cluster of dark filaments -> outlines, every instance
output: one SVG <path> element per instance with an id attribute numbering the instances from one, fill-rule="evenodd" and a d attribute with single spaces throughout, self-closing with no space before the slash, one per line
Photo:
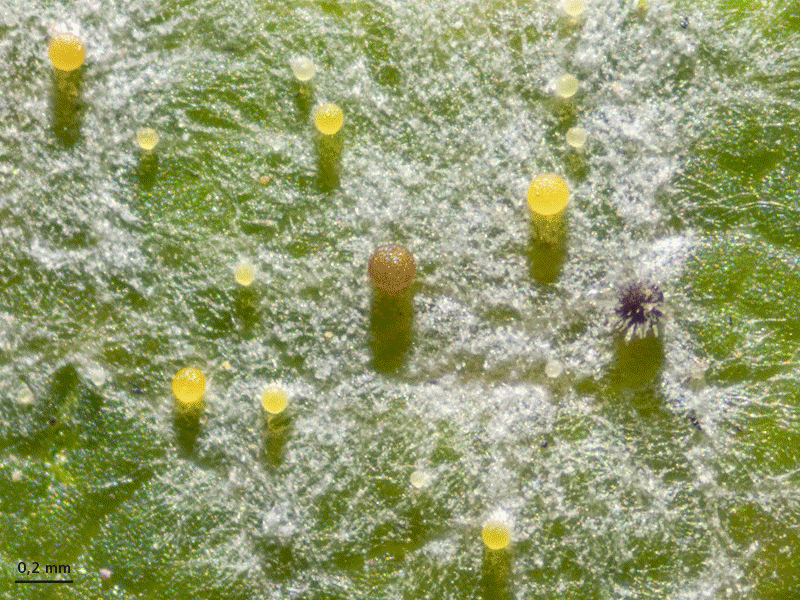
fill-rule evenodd
<path id="1" fill-rule="evenodd" d="M 657 285 L 635 281 L 627 284 L 623 287 L 619 295 L 619 304 L 615 311 L 618 317 L 617 327 L 622 333 L 626 339 L 643 338 L 651 334 L 659 334 L 660 321 L 663 315 L 662 311 L 664 296 Z"/>

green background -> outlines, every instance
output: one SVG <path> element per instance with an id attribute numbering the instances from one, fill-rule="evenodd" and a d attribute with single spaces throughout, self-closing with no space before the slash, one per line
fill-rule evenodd
<path id="1" fill-rule="evenodd" d="M 98 1 L 62 3 L 10 0 L 0 12 L 0 556 L 0 596 L 11 598 L 552 598 L 787 599 L 800 597 L 800 299 L 800 4 L 788 2 L 591 2 L 582 21 L 573 24 L 550 2 L 436 1 L 432 2 Z M 623 345 L 613 332 L 616 293 L 632 278 L 657 283 L 666 295 L 663 338 Z M 365 264 L 375 245 L 403 242 L 417 258 L 417 282 L 406 300 L 389 304 L 372 295 Z M 561 174 L 571 187 L 570 207 L 561 219 L 538 231 L 530 223 L 524 196 L 531 178 L 547 171 Z M 186 365 L 201 367 L 209 381 L 204 419 L 195 425 L 175 418 L 169 382 Z M 77 76 L 58 82 L 47 59 L 48 28 L 63 22 L 85 40 L 88 60 Z M 292 394 L 286 431 L 266 435 L 258 403 L 261 389 L 278 379 Z M 70 565 L 73 585 L 15 585 L 18 562 Z M 481 524 L 501 509 L 513 528 L 511 552 L 487 554 L 480 539 Z M 332 140 L 315 135 L 309 113 L 322 101 L 337 102 L 346 114 L 343 131 Z M 287 60 L 298 52 L 312 57 L 319 71 L 309 87 L 294 82 Z M 158 129 L 162 142 L 150 156 L 135 147 L 135 131 L 144 125 Z M 258 267 L 257 281 L 247 290 L 236 285 L 232 267 L 245 258 Z M 556 99 L 552 82 L 567 71 L 581 80 L 577 97 Z M 585 153 L 568 148 L 563 135 L 574 124 L 589 131 Z M 417 468 L 431 475 L 428 488 L 414 491 L 408 477 Z M 545 375 L 545 365 L 558 361 L 565 369 L 556 378 Z"/>

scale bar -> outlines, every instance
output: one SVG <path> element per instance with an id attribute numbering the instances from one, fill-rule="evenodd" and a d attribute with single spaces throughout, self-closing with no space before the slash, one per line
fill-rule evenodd
<path id="1" fill-rule="evenodd" d="M 75 580 L 16 580 L 15 583 L 69 583 L 73 583 Z"/>

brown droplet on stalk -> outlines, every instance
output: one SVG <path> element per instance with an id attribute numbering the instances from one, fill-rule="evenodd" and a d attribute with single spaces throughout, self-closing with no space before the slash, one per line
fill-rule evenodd
<path id="1" fill-rule="evenodd" d="M 396 244 L 386 244 L 376 248 L 369 260 L 368 272 L 374 286 L 379 290 L 389 295 L 397 295 L 409 287 L 413 283 L 416 271 L 416 264 L 413 254 L 403 246 Z"/>

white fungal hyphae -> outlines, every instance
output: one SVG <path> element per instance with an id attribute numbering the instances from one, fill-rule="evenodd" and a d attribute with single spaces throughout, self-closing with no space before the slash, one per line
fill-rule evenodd
<path id="1" fill-rule="evenodd" d="M 623 335 L 626 341 L 644 338 L 651 335 L 657 336 L 661 334 L 664 296 L 657 285 L 634 281 L 625 285 L 619 293 L 619 303 L 615 311 L 618 317 L 616 327 Z"/>

